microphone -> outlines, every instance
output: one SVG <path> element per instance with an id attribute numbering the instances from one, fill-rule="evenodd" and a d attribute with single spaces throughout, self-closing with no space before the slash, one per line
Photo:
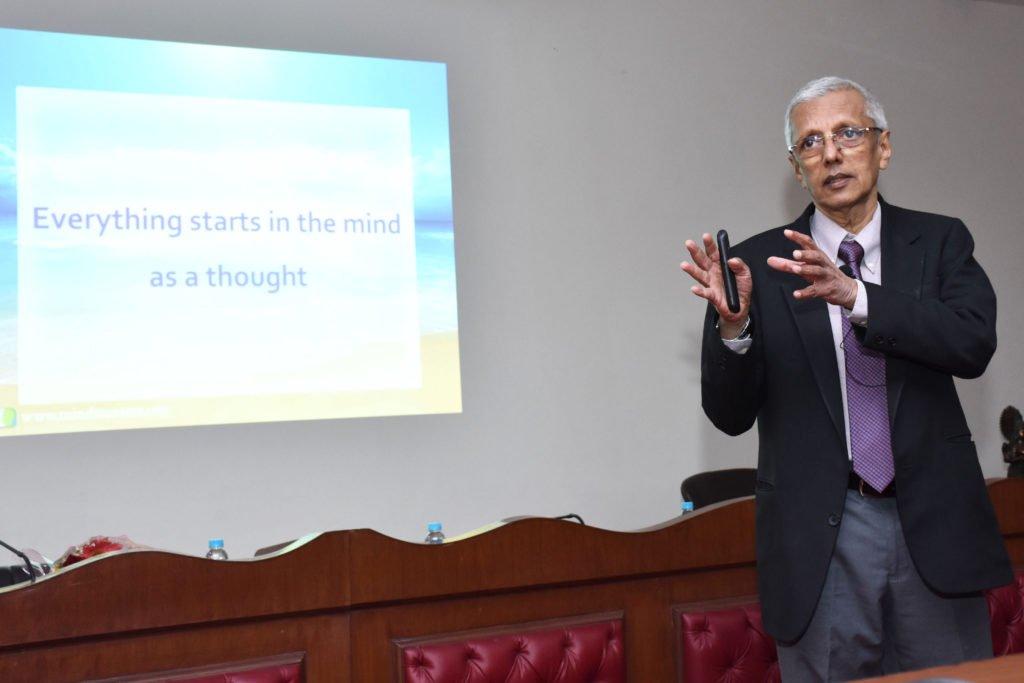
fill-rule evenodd
<path id="1" fill-rule="evenodd" d="M 26 554 L 9 545 L 1 539 L 0 542 L 0 546 L 8 550 L 16 555 L 24 561 L 28 575 L 30 578 L 30 582 L 34 583 L 36 579 L 36 575 L 30 560 Z"/>

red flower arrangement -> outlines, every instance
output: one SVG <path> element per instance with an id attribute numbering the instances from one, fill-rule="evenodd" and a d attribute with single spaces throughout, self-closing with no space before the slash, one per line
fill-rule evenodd
<path id="1" fill-rule="evenodd" d="M 70 548 L 54 563 L 54 568 L 59 569 L 99 555 L 127 549 L 143 549 L 147 547 L 134 542 L 126 536 L 115 537 L 103 536 L 94 536 L 84 543 Z"/>

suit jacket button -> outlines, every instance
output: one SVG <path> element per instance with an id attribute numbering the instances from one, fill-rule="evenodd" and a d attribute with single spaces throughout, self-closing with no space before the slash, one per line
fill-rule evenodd
<path id="1" fill-rule="evenodd" d="M 874 339 L 875 343 L 880 344 L 884 343 L 885 339 L 882 335 L 877 335 Z"/>
<path id="2" fill-rule="evenodd" d="M 888 337 L 888 344 L 893 347 L 896 345 L 896 341 L 895 338 L 890 337 L 889 339 Z"/>
<path id="3" fill-rule="evenodd" d="M 833 513 L 828 516 L 827 520 L 829 525 L 834 527 L 839 525 L 841 519 L 839 515 Z"/>

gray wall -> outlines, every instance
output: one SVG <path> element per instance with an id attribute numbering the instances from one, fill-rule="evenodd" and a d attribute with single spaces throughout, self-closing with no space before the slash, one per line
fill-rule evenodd
<path id="1" fill-rule="evenodd" d="M 1000 293 L 1000 348 L 986 376 L 960 386 L 987 476 L 1003 474 L 996 419 L 1003 405 L 1023 403 L 1024 227 L 1020 211 L 1024 74 L 1024 7 L 966 0 L 713 2 L 691 1 L 278 0 L 92 0 L 3 0 L 0 26 L 441 61 L 449 65 L 464 413 L 449 415 L 82 434 L 0 440 L 4 510 L 0 538 L 54 555 L 94 533 L 123 534 L 155 546 L 200 554 L 210 535 L 223 535 L 234 555 L 315 530 L 368 526 L 401 538 L 420 539 L 427 520 L 442 519 L 451 535 L 508 515 L 577 512 L 593 524 L 615 529 L 636 529 L 676 514 L 680 478 L 703 469 L 755 464 L 755 436 L 730 439 L 715 432 L 699 409 L 698 332 L 702 310 L 678 268 L 684 239 L 723 225 L 738 239 L 792 219 L 808 201 L 790 177 L 781 134 L 781 113 L 793 89 L 814 76 L 837 72 L 872 86 L 888 109 L 895 150 L 894 163 L 882 178 L 883 193 L 895 204 L 961 216 L 975 232 L 978 255 Z"/>

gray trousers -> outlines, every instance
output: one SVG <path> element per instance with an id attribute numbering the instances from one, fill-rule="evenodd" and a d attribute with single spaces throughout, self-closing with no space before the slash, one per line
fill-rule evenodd
<path id="1" fill-rule="evenodd" d="M 989 615 L 985 598 L 978 594 L 954 597 L 936 594 L 923 583 L 910 557 L 899 520 L 895 498 L 868 498 L 851 489 L 847 495 L 837 541 L 819 602 L 806 632 L 797 642 L 777 645 L 783 683 L 841 681 L 992 657 Z"/>

